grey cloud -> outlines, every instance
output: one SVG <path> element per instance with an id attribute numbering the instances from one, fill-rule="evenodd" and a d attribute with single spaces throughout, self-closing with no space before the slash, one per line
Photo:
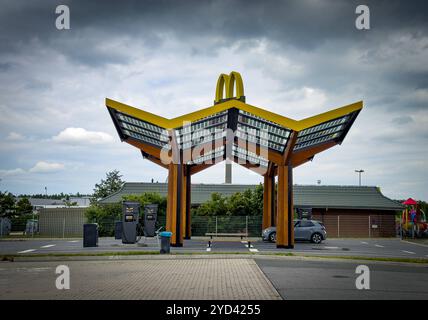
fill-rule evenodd
<path id="1" fill-rule="evenodd" d="M 355 8 L 361 1 L 343 1 L 333 0 L 327 1 L 197 1 L 63 1 L 70 6 L 72 31 L 58 32 L 54 27 L 56 1 L 40 1 L 26 2 L 8 1 L 4 4 L 0 16 L 0 28 L 11 30 L 9 35 L 2 34 L 2 39 L 5 44 L 2 50 L 13 49 L 14 44 L 34 38 L 45 40 L 67 38 L 69 34 L 83 30 L 82 40 L 92 28 L 103 30 L 111 38 L 131 35 L 136 39 L 153 39 L 157 33 L 171 33 L 189 45 L 194 45 L 192 41 L 193 37 L 220 37 L 227 40 L 212 46 L 228 46 L 236 40 L 266 38 L 305 50 L 312 50 L 322 44 L 331 40 L 346 39 L 352 38 L 353 42 L 363 43 L 370 33 L 357 31 L 354 26 L 355 16 Z M 378 33 L 380 39 L 385 32 L 389 33 L 397 29 L 425 31 L 427 27 L 425 13 L 427 6 L 426 1 L 412 1 L 411 5 L 406 2 L 394 1 L 365 1 L 371 10 L 373 31 Z M 87 54 L 82 53 L 82 58 L 98 52 L 91 52 L 90 46 L 78 46 L 82 52 L 87 50 Z M 91 41 L 96 42 L 100 40 L 94 33 Z"/>
<path id="2" fill-rule="evenodd" d="M 62 176 L 55 176 L 55 187 L 59 191 L 85 191 L 109 169 L 123 169 L 127 180 L 139 181 L 147 178 L 146 171 L 155 176 L 155 180 L 164 181 L 165 172 L 143 161 L 137 150 L 120 143 L 102 100 L 107 96 L 137 106 L 148 106 L 147 110 L 167 116 L 175 116 L 211 103 L 216 77 L 221 72 L 242 71 L 249 103 L 277 110 L 287 116 L 293 113 L 303 117 L 362 99 L 366 105 L 342 146 L 317 157 L 313 163 L 299 170 L 302 178 L 296 182 L 314 183 L 314 172 L 323 172 L 323 181 L 334 183 L 350 183 L 337 168 L 338 163 L 349 171 L 353 180 L 353 167 L 365 167 L 374 184 L 385 186 L 401 185 L 409 179 L 409 168 L 391 178 L 382 171 L 385 165 L 390 172 L 398 162 L 427 159 L 426 151 L 415 152 L 428 138 L 424 125 L 428 126 L 427 105 L 428 69 L 425 62 L 428 54 L 427 9 L 426 1 L 364 1 L 371 8 L 371 31 L 357 31 L 354 26 L 356 1 L 60 1 L 71 8 L 71 31 L 57 31 L 54 26 L 56 1 L 3 1 L 0 16 L 0 111 L 9 117 L 0 119 L 0 132 L 4 137 L 13 130 L 34 139 L 30 141 L 0 141 L 0 151 L 9 155 L 1 158 L 0 169 L 26 168 L 43 159 L 67 164 Z M 55 145 L 47 139 L 68 127 L 80 127 L 90 131 L 102 131 L 114 136 L 116 142 L 102 148 L 89 148 Z M 32 190 L 43 183 L 26 176 L 25 181 L 5 181 L 18 190 Z M 214 174 L 209 172 L 197 176 L 195 181 L 218 181 L 219 169 Z M 409 191 L 425 197 L 427 188 L 422 182 Z M 241 181 L 254 182 L 253 177 L 235 175 Z M 81 164 L 75 172 L 69 162 Z M 410 134 L 401 134 L 410 125 Z"/>
<path id="3" fill-rule="evenodd" d="M 398 117 L 391 120 L 392 123 L 396 125 L 405 125 L 409 124 L 414 123 L 414 120 L 409 116 L 404 116 L 402 117 Z"/>

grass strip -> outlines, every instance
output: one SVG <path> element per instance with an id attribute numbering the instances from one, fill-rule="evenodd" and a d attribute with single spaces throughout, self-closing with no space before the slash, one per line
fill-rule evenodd
<path id="1" fill-rule="evenodd" d="M 289 256 L 313 258 L 330 259 L 358 260 L 367 261 L 395 262 L 425 264 L 428 264 L 428 259 L 422 258 L 407 258 L 385 257 L 375 257 L 353 256 L 335 256 L 313 255 L 308 255 L 288 252 L 284 253 L 277 252 L 275 253 L 267 253 L 237 252 L 174 252 L 169 255 L 249 255 L 281 256 Z M 22 258 L 41 257 L 69 257 L 114 256 L 127 256 L 150 255 L 160 255 L 160 251 L 124 251 L 122 252 L 109 252 L 77 253 L 48 253 L 38 254 L 6 255 L 0 255 L 0 261 L 14 261 L 14 258 L 18 257 Z"/>

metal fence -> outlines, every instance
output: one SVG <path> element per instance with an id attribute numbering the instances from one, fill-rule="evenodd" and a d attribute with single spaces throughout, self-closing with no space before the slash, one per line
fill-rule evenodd
<path id="1" fill-rule="evenodd" d="M 262 221 L 262 217 L 260 216 L 192 216 L 191 228 L 192 236 L 204 236 L 208 233 L 245 233 L 253 237 L 261 235 Z M 114 218 L 108 218 L 97 221 L 99 228 L 99 232 L 101 236 L 113 236 L 114 234 L 115 222 L 118 220 Z M 156 229 L 163 227 L 165 230 L 166 224 L 166 216 L 158 216 L 156 227 Z"/>
<path id="2" fill-rule="evenodd" d="M 36 213 L 10 219 L 11 228 L 6 232 L 0 232 L 0 236 L 4 237 L 9 236 L 17 236 L 32 237 L 36 236 L 51 237 L 82 237 L 83 229 L 83 224 L 87 222 L 84 212 L 86 208 L 43 208 Z"/>
<path id="3" fill-rule="evenodd" d="M 251 237 L 261 236 L 262 224 L 262 216 L 196 216 L 192 217 L 192 221 L 191 226 L 192 230 L 192 236 L 204 236 L 208 233 L 220 234 L 223 233 L 244 233 Z"/>
<path id="4" fill-rule="evenodd" d="M 314 215 L 313 219 L 324 222 L 329 238 L 344 237 L 359 237 L 363 238 L 378 237 L 391 237 L 399 235 L 400 230 L 396 223 L 393 215 L 326 215 L 320 216 Z M 59 208 L 57 209 L 42 209 L 36 217 L 38 220 L 38 229 L 35 236 L 49 237 L 82 237 L 83 233 L 83 224 L 87 222 L 84 212 L 85 208 Z M 212 234 L 221 233 L 235 233 L 248 234 L 249 237 L 260 237 L 262 229 L 262 216 L 192 216 L 191 231 L 192 236 L 206 236 L 208 232 Z M 93 222 L 99 223 L 99 236 L 114 236 L 115 224 L 118 218 L 112 217 Z M 30 237 L 34 236 L 32 233 L 24 235 L 25 227 L 31 217 L 27 217 L 27 220 L 12 221 L 12 228 L 11 233 Z M 166 216 L 158 216 L 156 228 L 165 227 L 166 220 Z M 0 236 L 8 236 L 1 233 Z"/>

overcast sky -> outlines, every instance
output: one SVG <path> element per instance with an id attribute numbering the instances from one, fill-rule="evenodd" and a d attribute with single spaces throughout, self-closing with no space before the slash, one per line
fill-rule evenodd
<path id="1" fill-rule="evenodd" d="M 45 185 L 50 193 L 89 193 L 108 170 L 119 169 L 126 181 L 166 181 L 167 171 L 141 158 L 140 151 L 120 141 L 103 102 L 108 97 L 168 117 L 173 117 L 212 105 L 218 75 L 235 70 L 242 74 L 247 102 L 296 119 L 300 119 L 360 100 L 364 100 L 364 108 L 342 145 L 316 156 L 314 161 L 295 169 L 294 182 L 300 184 L 323 184 L 356 185 L 359 181 L 354 169 L 365 169 L 362 179 L 364 185 L 379 186 L 385 195 L 396 199 L 411 197 L 428 200 L 427 160 L 428 116 L 428 12 L 425 1 L 211 1 L 8 1 L 0 0 L 0 190 L 16 193 L 43 193 Z M 193 182 L 222 183 L 224 179 L 224 164 L 220 164 L 193 177 Z M 60 4 L 68 4 L 71 12 L 71 29 L 59 31 L 55 27 L 55 7 Z M 371 29 L 363 31 L 355 29 L 355 9 L 359 3 L 370 7 Z M 233 183 L 259 183 L 263 179 L 249 171 L 234 165 Z"/>

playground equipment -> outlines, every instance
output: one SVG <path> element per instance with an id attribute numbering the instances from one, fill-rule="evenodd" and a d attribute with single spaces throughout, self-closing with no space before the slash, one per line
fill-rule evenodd
<path id="1" fill-rule="evenodd" d="M 402 213 L 401 222 L 401 237 L 419 237 L 428 236 L 428 224 L 426 220 L 426 215 L 424 211 L 420 209 L 418 202 L 411 198 L 410 198 L 402 203 L 406 206 Z"/>

